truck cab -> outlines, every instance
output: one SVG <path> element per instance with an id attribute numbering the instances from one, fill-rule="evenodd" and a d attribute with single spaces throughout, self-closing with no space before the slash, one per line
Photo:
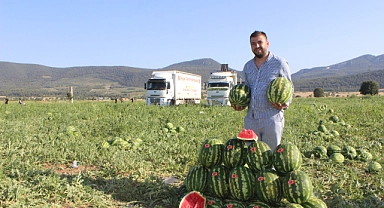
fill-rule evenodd
<path id="1" fill-rule="evenodd" d="M 236 71 L 232 71 L 228 70 L 228 65 L 226 64 L 222 64 L 221 66 L 221 70 L 216 72 L 212 72 L 207 84 L 207 100 L 206 105 L 211 106 L 230 106 L 229 97 L 229 93 L 233 86 L 237 85 L 237 75 Z"/>

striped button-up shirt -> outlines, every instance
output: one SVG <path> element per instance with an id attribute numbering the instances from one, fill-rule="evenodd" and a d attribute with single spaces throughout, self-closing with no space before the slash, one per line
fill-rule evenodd
<path id="1" fill-rule="evenodd" d="M 249 86 L 251 90 L 251 101 L 248 107 L 247 117 L 255 119 L 268 118 L 277 114 L 284 112 L 272 107 L 267 98 L 267 89 L 270 82 L 279 76 L 283 76 L 287 78 L 292 82 L 291 77 L 290 69 L 286 60 L 273 54 L 270 51 L 268 58 L 261 66 L 259 70 L 255 64 L 254 59 L 252 59 L 245 64 L 243 71 L 245 75 L 245 84 Z M 292 97 L 287 104 L 288 106 L 292 99 Z"/>

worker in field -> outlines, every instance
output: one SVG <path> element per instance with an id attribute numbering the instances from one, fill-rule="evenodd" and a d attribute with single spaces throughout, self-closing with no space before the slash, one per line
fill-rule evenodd
<path id="1" fill-rule="evenodd" d="M 254 57 L 246 63 L 243 69 L 245 76 L 245 83 L 250 88 L 251 94 L 251 99 L 249 105 L 244 107 L 232 106 L 235 110 L 240 111 L 248 107 L 248 112 L 244 119 L 244 129 L 252 129 L 257 135 L 259 140 L 268 144 L 273 151 L 279 144 L 280 144 L 284 127 L 284 110 L 286 110 L 292 101 L 292 96 L 287 103 L 271 103 L 268 101 L 267 92 L 268 86 L 270 82 L 279 76 L 285 76 L 292 84 L 290 68 L 287 62 L 284 58 L 272 54 L 268 49 L 270 44 L 267 37 L 266 33 L 259 31 L 255 31 L 250 36 L 250 44 Z"/>
<path id="2" fill-rule="evenodd" d="M 8 104 L 9 100 L 8 98 L 5 98 L 5 104 Z"/>

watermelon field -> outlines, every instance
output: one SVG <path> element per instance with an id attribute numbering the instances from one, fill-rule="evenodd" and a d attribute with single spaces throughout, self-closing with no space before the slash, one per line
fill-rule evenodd
<path id="1" fill-rule="evenodd" d="M 182 197 L 186 194 L 183 182 L 189 170 L 196 165 L 201 144 L 206 138 L 216 138 L 224 142 L 237 136 L 242 129 L 246 111 L 237 112 L 230 107 L 206 107 L 203 101 L 201 105 L 171 106 L 172 107 L 148 106 L 142 101 L 117 103 L 93 101 L 76 101 L 72 103 L 63 102 L 29 102 L 25 105 L 20 105 L 15 102 L 0 105 L 0 207 L 122 207 L 177 208 Z M 303 162 L 300 170 L 308 174 L 312 181 L 315 196 L 321 199 L 331 208 L 341 207 L 384 208 L 384 170 L 374 171 L 368 169 L 372 161 L 384 165 L 384 96 L 351 96 L 334 98 L 295 98 L 285 115 L 286 121 L 282 142 L 296 144 L 303 156 Z M 354 147 L 358 153 L 364 150 L 373 156 L 363 159 L 346 157 L 343 162 L 337 163 L 328 156 L 315 154 L 314 149 L 319 146 L 327 147 L 331 145 Z"/>

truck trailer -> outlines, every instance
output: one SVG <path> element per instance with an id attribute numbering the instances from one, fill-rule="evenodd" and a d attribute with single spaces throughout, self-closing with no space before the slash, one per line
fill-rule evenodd
<path id="1" fill-rule="evenodd" d="M 202 84 L 200 75 L 174 70 L 175 71 L 154 71 L 151 76 L 145 84 L 144 87 L 146 90 L 146 105 L 158 105 L 163 106 L 185 104 L 189 103 L 194 104 L 199 104 L 201 100 L 201 88 Z"/>
<path id="2" fill-rule="evenodd" d="M 208 80 L 207 87 L 207 98 L 206 105 L 211 106 L 230 106 L 229 97 L 229 93 L 233 86 L 237 85 L 237 72 L 235 71 L 230 71 L 228 68 L 228 64 L 223 64 L 221 65 L 221 69 L 220 71 L 212 72 Z"/>

